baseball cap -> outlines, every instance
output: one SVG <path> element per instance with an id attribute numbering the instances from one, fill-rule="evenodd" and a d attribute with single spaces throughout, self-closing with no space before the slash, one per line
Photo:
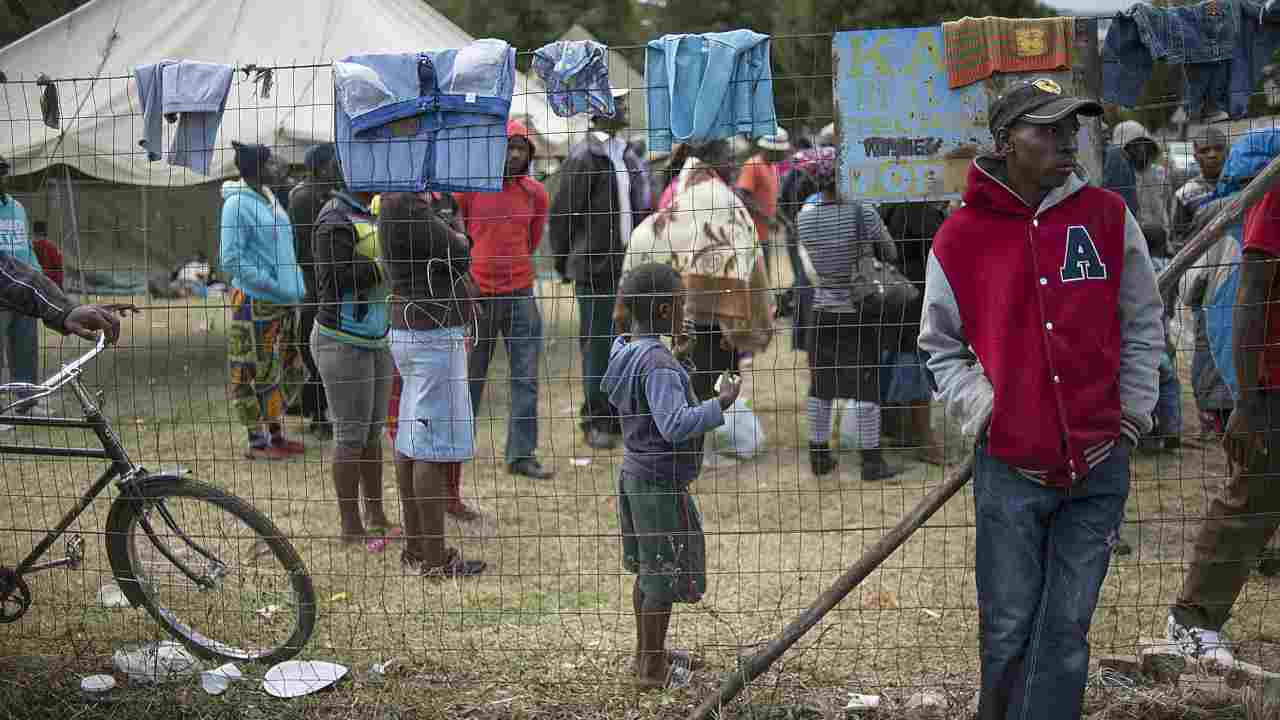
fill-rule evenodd
<path id="1" fill-rule="evenodd" d="M 1052 124 L 1070 115 L 1098 116 L 1103 114 L 1103 106 L 1096 101 L 1072 97 L 1064 95 L 1061 86 L 1051 79 L 1041 78 L 1018 85 L 1010 89 L 991 105 L 989 127 L 994 137 L 998 130 L 1019 121 L 1035 124 Z"/>

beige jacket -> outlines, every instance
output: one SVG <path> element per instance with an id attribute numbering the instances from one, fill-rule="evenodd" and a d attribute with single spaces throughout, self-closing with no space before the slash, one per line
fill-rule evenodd
<path id="1" fill-rule="evenodd" d="M 678 190 L 669 207 L 656 211 L 634 229 L 627 250 L 624 271 L 649 262 L 668 264 L 681 273 L 687 290 L 686 313 L 689 318 L 700 323 L 718 322 L 728 341 L 741 351 L 758 352 L 767 348 L 772 338 L 772 308 L 767 277 L 753 219 L 737 195 L 712 169 L 697 158 L 689 158 L 676 181 Z"/>

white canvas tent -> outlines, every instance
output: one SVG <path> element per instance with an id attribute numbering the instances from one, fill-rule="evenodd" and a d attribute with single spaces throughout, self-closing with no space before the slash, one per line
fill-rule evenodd
<path id="1" fill-rule="evenodd" d="M 34 173 L 64 163 L 87 175 L 114 183 L 171 187 L 195 185 L 234 175 L 230 140 L 266 143 L 295 163 L 309 146 L 333 139 L 333 95 L 331 71 L 325 64 L 344 56 L 360 52 L 433 50 L 460 47 L 473 39 L 421 0 L 292 0 L 95 0 L 0 50 L 0 68 L 11 82 L 0 84 L 0 154 L 10 159 L 15 175 Z M 167 58 L 196 60 L 234 65 L 287 66 L 275 70 L 267 98 L 245 73 L 237 73 L 228 100 L 209 177 L 158 161 L 149 163 L 141 147 L 141 108 L 132 75 L 134 67 Z M 524 75 L 517 77 L 512 115 L 528 118 L 544 147 L 568 142 L 567 125 L 553 114 Z M 41 72 L 58 81 L 62 117 L 59 130 L 41 123 L 40 88 L 33 82 Z"/>

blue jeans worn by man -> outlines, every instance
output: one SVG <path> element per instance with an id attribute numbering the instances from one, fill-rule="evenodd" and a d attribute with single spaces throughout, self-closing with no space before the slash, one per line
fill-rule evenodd
<path id="1" fill-rule="evenodd" d="M 534 458 L 538 440 L 538 368 L 543 345 L 543 328 L 541 315 L 531 288 L 508 295 L 482 295 L 479 299 L 480 321 L 475 346 L 469 357 L 469 380 L 473 408 L 478 420 L 490 362 L 500 335 L 505 346 L 509 362 L 511 405 L 505 454 L 505 461 L 509 466 L 521 460 Z"/>
<path id="2" fill-rule="evenodd" d="M 577 282 L 575 288 L 579 317 L 579 340 L 582 358 L 583 390 L 583 402 L 580 413 L 582 429 L 590 435 L 592 430 L 609 435 L 620 435 L 620 427 L 607 395 L 601 388 L 601 382 L 607 370 L 610 350 L 615 334 L 613 326 L 613 312 L 617 294 L 598 291 Z"/>
<path id="3" fill-rule="evenodd" d="M 40 330 L 37 319 L 9 311 L 0 311 L 0 336 L 3 340 L 0 354 L 3 358 L 3 365 L 8 367 L 10 373 L 9 382 L 37 383 L 41 379 L 37 377 L 39 370 L 39 336 Z M 7 398 L 0 397 L 0 405 L 16 400 L 16 396 Z M 18 412 L 26 412 L 30 410 L 30 405 L 21 408 Z"/>
<path id="4" fill-rule="evenodd" d="M 1082 692 L 1087 679 L 1090 651 L 1087 635 L 1123 517 L 1129 486 L 1130 444 L 1119 439 L 1110 456 L 1070 489 L 1041 486 L 979 449 L 974 470 L 976 523 L 976 579 L 979 598 L 982 677 L 979 710 L 980 720 L 1074 720 L 1081 716 Z"/>

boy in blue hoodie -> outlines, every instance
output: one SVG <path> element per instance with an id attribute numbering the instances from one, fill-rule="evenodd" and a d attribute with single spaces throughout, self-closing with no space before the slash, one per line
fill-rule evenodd
<path id="1" fill-rule="evenodd" d="M 717 397 L 698 403 L 687 371 L 658 337 L 678 335 L 683 327 L 683 286 L 679 273 L 667 264 L 651 263 L 636 267 L 623 278 L 619 292 L 632 333 L 615 338 L 601 386 L 621 420 L 625 453 L 618 484 L 618 511 L 623 540 L 624 566 L 636 576 L 632 599 L 638 632 L 634 666 L 637 686 L 643 689 L 684 686 L 689 680 L 691 658 L 685 653 L 667 653 L 665 646 L 673 603 L 696 603 L 706 590 L 705 547 L 700 514 L 687 488 L 699 473 L 703 456 L 703 434 L 723 424 L 723 410 L 733 405 L 741 385 L 724 377 Z"/>

